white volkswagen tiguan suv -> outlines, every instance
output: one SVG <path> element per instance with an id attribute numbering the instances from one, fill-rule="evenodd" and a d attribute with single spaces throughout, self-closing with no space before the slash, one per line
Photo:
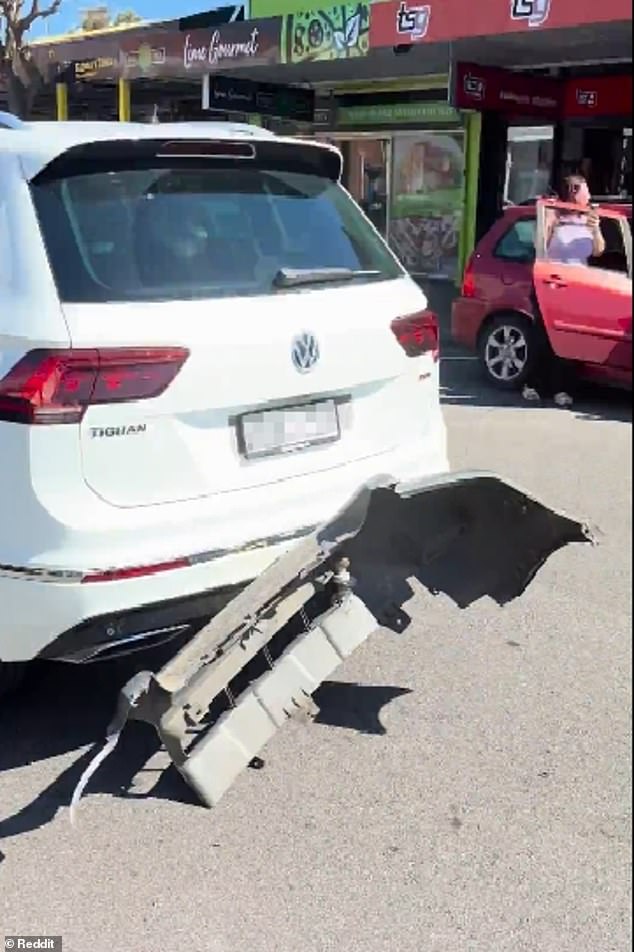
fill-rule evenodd
<path id="1" fill-rule="evenodd" d="M 253 127 L 219 124 L 21 123 L 0 114 L 0 678 L 6 686 L 24 662 L 37 657 L 82 662 L 155 643 L 210 618 L 224 594 L 256 577 L 297 538 L 336 512 L 365 480 L 382 473 L 400 480 L 447 471 L 446 438 L 439 402 L 438 325 L 421 292 L 341 185 L 341 155 L 328 145 L 279 138 Z"/>

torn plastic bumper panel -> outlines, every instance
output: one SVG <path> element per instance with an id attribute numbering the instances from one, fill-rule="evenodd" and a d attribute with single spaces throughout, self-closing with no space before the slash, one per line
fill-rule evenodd
<path id="1" fill-rule="evenodd" d="M 404 607 L 412 596 L 414 579 L 434 594 L 443 592 L 463 610 L 486 595 L 502 606 L 521 595 L 550 556 L 567 544 L 593 542 L 591 531 L 574 519 L 561 515 L 492 474 L 460 473 L 397 486 L 387 477 L 366 485 L 332 521 L 305 537 L 241 592 L 157 672 L 142 671 L 124 686 L 104 745 L 83 774 L 73 796 L 70 819 L 91 776 L 114 747 L 129 718 L 153 724 L 172 761 L 205 805 L 215 805 L 245 767 L 259 764 L 258 755 L 276 731 L 291 716 L 314 716 L 313 692 L 360 645 L 381 626 L 402 632 L 411 621 Z"/>

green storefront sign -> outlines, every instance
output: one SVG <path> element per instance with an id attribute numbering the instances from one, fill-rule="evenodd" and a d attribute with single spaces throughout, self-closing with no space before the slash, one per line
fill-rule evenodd
<path id="1" fill-rule="evenodd" d="M 367 2 L 352 2 L 290 14 L 285 17 L 282 44 L 282 58 L 288 64 L 319 62 L 365 57 L 369 50 L 369 32 L 370 8 Z"/>
<path id="2" fill-rule="evenodd" d="M 339 107 L 337 111 L 337 126 L 393 125 L 419 123 L 437 123 L 448 124 L 460 122 L 460 113 L 445 102 L 413 102 L 404 103 Z"/>

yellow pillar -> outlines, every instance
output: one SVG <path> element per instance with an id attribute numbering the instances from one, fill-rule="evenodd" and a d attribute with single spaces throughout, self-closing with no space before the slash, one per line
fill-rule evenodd
<path id="1" fill-rule="evenodd" d="M 66 83 L 58 82 L 56 85 L 56 111 L 57 121 L 68 121 L 68 87 Z"/>
<path id="2" fill-rule="evenodd" d="M 128 80 L 120 78 L 118 82 L 118 105 L 119 121 L 128 122 L 131 120 L 131 103 L 130 84 Z"/>

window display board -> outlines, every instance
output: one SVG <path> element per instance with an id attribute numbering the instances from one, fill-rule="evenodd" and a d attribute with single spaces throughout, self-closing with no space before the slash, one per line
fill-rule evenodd
<path id="1" fill-rule="evenodd" d="M 462 130 L 447 132 L 424 131 L 396 133 L 393 138 L 392 173 L 388 238 L 392 248 L 410 273 L 432 277 L 454 279 L 458 265 L 460 233 L 462 228 L 464 176 L 464 134 Z"/>

